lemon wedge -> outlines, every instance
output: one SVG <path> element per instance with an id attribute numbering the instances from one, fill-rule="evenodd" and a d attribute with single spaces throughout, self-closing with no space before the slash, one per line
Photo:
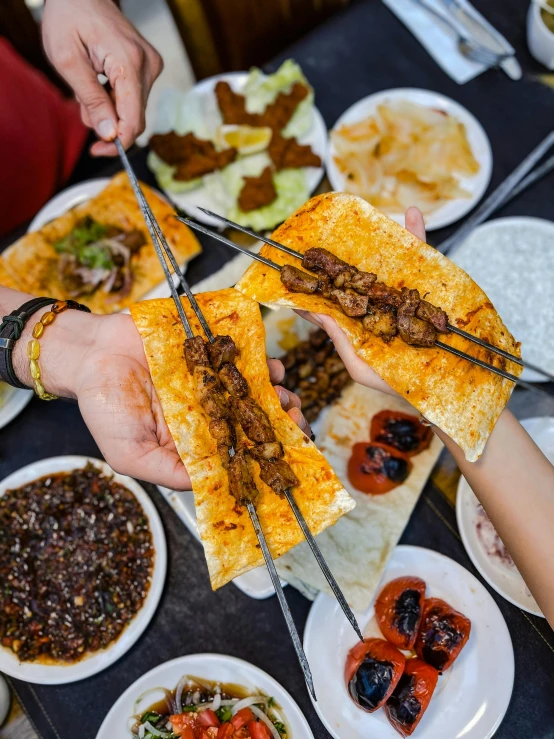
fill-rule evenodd
<path id="1" fill-rule="evenodd" d="M 219 127 L 217 134 L 217 142 L 222 147 L 232 147 L 237 149 L 239 154 L 246 155 L 256 153 L 266 149 L 270 141 L 272 133 L 272 129 L 268 127 L 254 127 L 246 125 L 223 125 Z"/>

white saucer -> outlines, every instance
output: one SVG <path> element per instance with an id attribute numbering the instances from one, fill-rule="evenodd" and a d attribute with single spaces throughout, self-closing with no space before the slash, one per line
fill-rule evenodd
<path id="1" fill-rule="evenodd" d="M 109 646 L 74 664 L 62 665 L 52 665 L 29 662 L 20 662 L 11 650 L 0 647 L 0 671 L 18 679 L 33 683 L 53 685 L 74 682 L 91 676 L 105 669 L 116 661 L 131 648 L 147 627 L 155 612 L 161 596 L 166 575 L 167 555 L 165 535 L 159 515 L 150 498 L 143 488 L 132 478 L 115 473 L 104 461 L 89 457 L 69 455 L 45 459 L 31 464 L 11 474 L 0 483 L 0 497 L 9 489 L 16 489 L 46 475 L 81 468 L 90 462 L 107 475 L 113 475 L 114 480 L 131 491 L 138 501 L 148 518 L 155 551 L 154 569 L 149 591 L 142 607 L 117 640 Z"/>
<path id="2" fill-rule="evenodd" d="M 0 429 L 4 428 L 10 422 L 24 409 L 31 399 L 34 393 L 30 390 L 15 388 L 8 386 L 6 390 L 6 395 L 0 399 Z"/>
<path id="3" fill-rule="evenodd" d="M 377 591 L 394 578 L 411 575 L 424 579 L 427 585 L 427 597 L 440 597 L 469 618 L 472 624 L 470 637 L 462 652 L 451 668 L 441 676 L 431 702 L 414 735 L 419 739 L 490 739 L 498 728 L 509 705 L 514 679 L 514 656 L 509 631 L 498 607 L 483 585 L 463 567 L 451 559 L 437 552 L 413 546 L 398 546 L 393 552 Z M 312 606 L 305 629 L 304 646 L 312 670 L 317 698 L 315 709 L 328 731 L 337 739 L 398 739 L 398 734 L 389 722 L 383 709 L 370 715 L 357 707 L 348 695 L 343 676 L 347 653 L 357 642 L 357 638 L 335 599 L 321 593 Z M 367 612 L 357 617 L 365 636 L 380 636 L 373 614 L 372 604 Z"/>
<path id="4" fill-rule="evenodd" d="M 253 693 L 261 691 L 266 695 L 274 698 L 281 709 L 290 730 L 290 739 L 313 739 L 313 734 L 305 718 L 297 704 L 291 696 L 280 684 L 264 671 L 241 659 L 219 654 L 197 654 L 180 657 L 162 664 L 149 671 L 132 684 L 115 703 L 107 715 L 98 732 L 96 739 L 122 739 L 131 735 L 129 729 L 129 718 L 139 711 L 143 711 L 155 702 L 156 696 L 152 693 L 137 705 L 137 699 L 147 691 L 157 688 L 173 690 L 183 675 L 188 675 L 207 680 L 243 686 Z M 160 699 L 164 695 L 160 692 Z"/>
<path id="5" fill-rule="evenodd" d="M 480 171 L 473 177 L 460 177 L 460 185 L 471 194 L 471 198 L 458 198 L 447 202 L 435 211 L 425 217 L 426 229 L 430 231 L 450 225 L 464 216 L 480 201 L 488 186 L 492 171 L 492 152 L 488 137 L 479 121 L 464 107 L 452 99 L 433 91 L 415 88 L 397 88 L 378 92 L 361 99 L 345 111 L 336 122 L 332 130 L 336 130 L 341 126 L 355 123 L 375 114 L 378 105 L 394 101 L 405 101 L 441 110 L 453 116 L 465 125 L 468 139 L 473 153 L 480 166 Z M 348 191 L 346 176 L 338 168 L 334 160 L 336 153 L 330 136 L 326 162 L 326 169 L 333 191 Z M 404 213 L 389 213 L 389 217 L 404 226 Z"/>

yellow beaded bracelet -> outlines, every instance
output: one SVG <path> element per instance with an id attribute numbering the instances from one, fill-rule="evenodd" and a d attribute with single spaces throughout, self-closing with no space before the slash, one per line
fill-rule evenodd
<path id="1" fill-rule="evenodd" d="M 58 301 L 53 303 L 49 311 L 43 314 L 39 322 L 37 322 L 33 328 L 32 334 L 33 338 L 27 343 L 27 355 L 30 361 L 30 371 L 34 385 L 34 389 L 39 398 L 43 400 L 53 400 L 59 397 L 47 392 L 42 383 L 40 366 L 38 362 L 40 354 L 40 344 L 38 340 L 43 336 L 45 328 L 53 322 L 58 314 L 75 305 L 74 301 Z"/>

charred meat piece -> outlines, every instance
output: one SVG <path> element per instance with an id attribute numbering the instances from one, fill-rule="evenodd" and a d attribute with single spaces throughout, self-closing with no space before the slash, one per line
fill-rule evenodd
<path id="1" fill-rule="evenodd" d="M 367 313 L 368 305 L 368 297 L 360 294 L 352 290 L 344 290 L 336 289 L 331 291 L 331 297 L 338 302 L 342 310 L 347 316 L 354 317 L 359 317 L 363 316 Z"/>
<path id="2" fill-rule="evenodd" d="M 239 352 L 232 338 L 228 336 L 217 335 L 212 343 L 207 345 L 211 366 L 217 371 L 226 363 L 233 363 L 238 356 Z"/>
<path id="3" fill-rule="evenodd" d="M 206 413 L 211 419 L 224 419 L 228 417 L 229 412 L 225 398 L 218 378 L 215 372 L 210 367 L 198 366 L 194 368 L 193 375 L 195 382 L 199 402 Z"/>
<path id="4" fill-rule="evenodd" d="M 341 358 L 336 353 L 326 359 L 324 363 L 324 368 L 326 372 L 330 375 L 337 374 L 345 370 L 345 366 Z"/>
<path id="5" fill-rule="evenodd" d="M 218 104 L 223 120 L 224 124 L 231 124 L 257 126 L 268 125 L 261 122 L 258 114 L 249 113 L 246 109 L 246 100 L 244 96 L 234 92 L 228 82 L 220 81 L 216 84 L 215 91 Z"/>
<path id="6" fill-rule="evenodd" d="M 324 248 L 315 247 L 307 250 L 304 254 L 302 261 L 302 266 L 306 269 L 317 272 L 323 272 L 333 280 L 337 278 L 344 271 L 352 272 L 353 268 L 348 264 Z"/>
<path id="7" fill-rule="evenodd" d="M 221 382 L 224 387 L 231 396 L 241 398 L 246 397 L 249 392 L 249 388 L 247 382 L 241 373 L 235 365 L 228 362 L 223 365 L 219 371 L 218 375 Z"/>
<path id="8" fill-rule="evenodd" d="M 284 456 L 283 448 L 281 443 L 277 441 L 259 444 L 258 444 L 248 449 L 248 453 L 253 457 L 258 460 L 270 461 L 279 459 Z"/>
<path id="9" fill-rule="evenodd" d="M 267 126 L 278 131 L 282 130 L 288 123 L 292 117 L 299 103 L 306 98 L 309 93 L 308 87 L 300 82 L 295 82 L 288 93 L 279 92 L 274 101 L 268 105 L 263 113 L 258 117 L 259 121 L 256 125 Z"/>
<path id="10" fill-rule="evenodd" d="M 281 268 L 280 275 L 281 281 L 286 288 L 294 292 L 299 292 L 309 294 L 316 292 L 318 288 L 319 284 L 318 278 L 303 271 L 291 265 L 285 265 Z"/>
<path id="11" fill-rule="evenodd" d="M 436 340 L 436 330 L 432 324 L 419 318 L 415 315 L 421 301 L 418 290 L 411 290 L 407 288 L 402 288 L 402 303 L 398 309 L 397 318 L 397 323 L 398 331 L 402 339 L 407 343 L 414 346 L 429 347 L 434 345 Z"/>
<path id="12" fill-rule="evenodd" d="M 250 398 L 242 398 L 236 399 L 232 398 L 233 411 L 245 434 L 252 441 L 258 443 L 273 442 L 276 440 L 274 431 L 267 415 L 257 402 Z"/>
<path id="13" fill-rule="evenodd" d="M 262 480 L 278 494 L 282 494 L 286 490 L 291 488 L 299 484 L 298 479 L 290 466 L 284 459 L 278 459 L 269 461 L 262 459 L 258 459 L 260 466 L 260 476 Z"/>
<path id="14" fill-rule="evenodd" d="M 448 317 L 445 311 L 425 300 L 422 299 L 416 311 L 416 316 L 421 319 L 427 321 L 432 324 L 439 333 L 448 333 Z"/>
<path id="15" fill-rule="evenodd" d="M 124 232 L 114 237 L 116 241 L 118 241 L 124 246 L 133 254 L 137 253 L 146 242 L 144 235 L 140 230 L 133 230 L 128 232 Z"/>
<path id="16" fill-rule="evenodd" d="M 372 303 L 387 305 L 398 308 L 402 302 L 402 293 L 398 290 L 380 282 L 375 282 L 369 285 L 366 293 Z"/>
<path id="17" fill-rule="evenodd" d="M 321 294 L 325 298 L 330 299 L 333 288 L 333 284 L 330 278 L 327 274 L 321 272 L 317 274 L 318 280 L 318 288 Z"/>
<path id="18" fill-rule="evenodd" d="M 165 134 L 156 134 L 150 139 L 149 146 L 167 164 L 178 167 L 174 176 L 176 180 L 185 181 L 193 180 L 206 174 L 225 167 L 236 158 L 237 152 L 233 147 L 219 152 L 211 141 L 200 139 L 190 133 L 181 136 L 172 131 Z"/>
<path id="19" fill-rule="evenodd" d="M 240 209 L 244 212 L 249 212 L 270 204 L 277 198 L 277 192 L 274 185 L 272 174 L 270 167 L 268 165 L 259 176 L 255 177 L 244 176 L 244 183 L 238 198 L 238 204 Z"/>
<path id="20" fill-rule="evenodd" d="M 390 342 L 397 333 L 397 321 L 393 306 L 385 306 L 370 306 L 367 315 L 363 318 L 362 323 L 365 329 L 377 336 L 386 342 Z"/>
<path id="21" fill-rule="evenodd" d="M 211 367 L 210 360 L 206 343 L 201 336 L 194 336 L 196 337 L 186 339 L 184 343 L 184 352 L 187 365 L 189 372 L 193 372 L 195 367 Z"/>
<path id="22" fill-rule="evenodd" d="M 338 275 L 333 281 L 333 286 L 336 288 L 342 288 L 346 289 L 348 287 L 348 283 L 353 279 L 356 273 L 355 269 L 351 267 L 351 271 L 345 270 Z"/>
<path id="23" fill-rule="evenodd" d="M 242 450 L 237 452 L 229 461 L 228 468 L 229 490 L 231 494 L 241 505 L 247 501 L 255 502 L 258 495 L 258 491 L 249 469 L 244 451 Z"/>
<path id="24" fill-rule="evenodd" d="M 356 271 L 345 283 L 345 287 L 355 290 L 360 293 L 366 295 L 378 278 L 374 273 L 370 273 L 361 271 Z"/>
<path id="25" fill-rule="evenodd" d="M 209 425 L 209 430 L 210 434 L 218 446 L 223 445 L 227 447 L 231 447 L 235 445 L 236 441 L 236 435 L 233 427 L 227 420 L 221 419 L 211 419 Z"/>
<path id="26" fill-rule="evenodd" d="M 284 169 L 304 167 L 310 166 L 315 167 L 321 167 L 321 160 L 319 156 L 314 153 L 309 145 L 300 145 L 296 138 L 284 138 L 281 134 L 274 130 L 268 149 L 268 153 L 277 171 Z"/>

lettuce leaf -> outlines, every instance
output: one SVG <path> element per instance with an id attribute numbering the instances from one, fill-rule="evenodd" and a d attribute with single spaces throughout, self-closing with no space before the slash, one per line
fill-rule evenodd
<path id="1" fill-rule="evenodd" d="M 309 130 L 312 124 L 312 118 L 314 95 L 312 88 L 303 74 L 299 64 L 289 59 L 284 62 L 276 72 L 266 77 L 260 69 L 253 68 L 250 72 L 244 88 L 247 111 L 262 113 L 268 104 L 274 101 L 279 92 L 288 92 L 295 82 L 301 82 L 309 88 L 309 94 L 298 106 L 294 114 L 282 133 L 286 137 L 300 137 Z"/>
<path id="2" fill-rule="evenodd" d="M 196 188 L 202 184 L 202 178 L 198 178 L 188 181 L 175 180 L 173 176 L 176 170 L 176 167 L 169 165 L 161 159 L 152 151 L 150 151 L 147 158 L 147 165 L 154 175 L 159 186 L 164 190 L 174 193 L 184 193 Z"/>

